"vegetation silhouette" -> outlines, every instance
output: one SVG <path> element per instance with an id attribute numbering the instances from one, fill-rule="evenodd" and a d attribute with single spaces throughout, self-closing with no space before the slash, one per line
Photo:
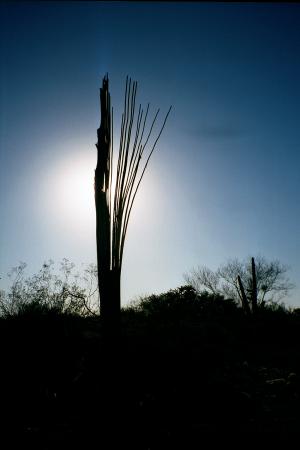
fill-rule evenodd
<path id="1" fill-rule="evenodd" d="M 256 313 L 259 305 L 264 306 L 266 303 L 278 301 L 289 293 L 294 286 L 290 281 L 287 275 L 288 267 L 276 260 L 270 261 L 260 255 L 255 258 L 247 258 L 243 261 L 236 259 L 231 259 L 214 271 L 204 266 L 196 268 L 185 274 L 185 280 L 199 292 L 204 289 L 212 293 L 235 299 L 237 303 L 241 304 L 247 314 Z"/>
<path id="2" fill-rule="evenodd" d="M 2 404 L 1 425 L 4 433 L 9 433 L 11 441 L 19 437 L 23 445 L 29 444 L 33 448 L 53 449 L 58 447 L 77 448 L 82 445 L 91 448 L 103 441 L 103 437 L 110 439 L 108 448 L 112 448 L 120 437 L 123 444 L 142 449 L 172 446 L 181 439 L 199 440 L 203 435 L 218 432 L 247 432 L 266 431 L 275 433 L 297 431 L 300 423 L 299 400 L 300 391 L 299 362 L 300 313 L 275 303 L 258 304 L 259 312 L 253 320 L 234 299 L 227 299 L 219 294 L 199 293 L 189 284 L 161 294 L 141 298 L 121 310 L 120 371 L 117 375 L 120 388 L 115 388 L 116 379 L 107 380 L 101 356 L 104 346 L 102 323 L 99 315 L 80 315 L 80 307 L 69 313 L 67 309 L 22 309 L 0 318 L 0 336 L 2 344 L 0 381 Z M 112 403 L 110 412 L 103 391 L 104 383 Z M 35 300 L 41 294 L 40 284 L 36 283 L 37 293 L 31 292 Z"/>
<path id="3" fill-rule="evenodd" d="M 75 271 L 75 264 L 64 258 L 60 263 L 58 272 L 54 270 L 54 261 L 50 260 L 45 262 L 37 273 L 32 276 L 26 277 L 26 263 L 21 263 L 12 269 L 9 274 L 11 284 L 7 292 L 0 291 L 0 315 L 3 317 L 10 317 L 23 315 L 62 314 L 78 315 L 83 316 L 95 315 L 99 312 L 98 305 L 97 268 L 95 264 L 90 264 L 84 269 L 82 275 Z"/>

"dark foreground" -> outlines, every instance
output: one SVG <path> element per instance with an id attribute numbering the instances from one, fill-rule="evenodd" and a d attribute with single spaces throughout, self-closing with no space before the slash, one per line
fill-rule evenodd
<path id="1" fill-rule="evenodd" d="M 123 311 L 121 336 L 117 347 L 104 352 L 99 319 L 44 315 L 16 317 L 0 320 L 1 358 L 0 389 L 1 393 L 1 436 L 10 444 L 1 448 L 36 448 L 41 450 L 61 448 L 134 448 L 147 449 L 172 447 L 174 442 L 186 442 L 182 448 L 190 448 L 187 442 L 200 440 L 207 434 L 268 432 L 276 434 L 300 432 L 300 318 L 298 314 L 267 310 L 261 312 L 257 318 L 247 317 L 229 302 L 196 309 L 178 306 L 173 309 L 166 308 L 145 312 Z M 122 446 L 115 445 L 118 440 L 123 442 Z"/>

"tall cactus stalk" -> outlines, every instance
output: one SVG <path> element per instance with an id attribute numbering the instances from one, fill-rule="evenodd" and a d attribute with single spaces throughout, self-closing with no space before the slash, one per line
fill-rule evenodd
<path id="1" fill-rule="evenodd" d="M 127 77 L 126 82 L 124 106 L 124 111 L 122 115 L 119 151 L 114 186 L 112 186 L 113 154 L 113 113 L 110 100 L 108 76 L 104 76 L 100 93 L 101 117 L 100 127 L 97 131 L 98 140 L 96 145 L 98 156 L 95 174 L 96 239 L 97 245 L 98 280 L 100 299 L 100 311 L 103 324 L 113 331 L 118 323 L 119 319 L 121 303 L 120 287 L 123 256 L 125 239 L 130 215 L 135 198 L 149 161 L 164 128 L 171 109 L 171 106 L 166 115 L 156 138 L 148 150 L 149 141 L 160 110 L 158 109 L 147 132 L 146 132 L 149 109 L 149 103 L 145 113 L 140 104 L 136 121 L 135 120 L 135 111 L 137 87 L 137 82 L 133 82 Z M 141 160 L 147 151 L 144 166 L 140 169 Z"/>
<path id="2" fill-rule="evenodd" d="M 95 172 L 95 196 L 96 218 L 97 263 L 98 265 L 98 285 L 101 298 L 101 311 L 104 316 L 110 317 L 109 309 L 113 306 L 109 302 L 111 270 L 111 247 L 110 243 L 111 239 L 110 213 L 111 197 L 111 179 L 110 174 L 112 161 L 111 128 L 111 116 L 110 95 L 108 89 L 108 77 L 104 77 L 102 87 L 100 90 L 101 120 L 100 128 L 97 131 L 98 140 L 96 145 L 97 149 L 97 164 Z"/>
<path id="3" fill-rule="evenodd" d="M 246 314 L 250 314 L 251 313 L 248 300 L 246 295 L 244 287 L 242 281 L 240 277 L 240 275 L 238 275 L 237 279 L 241 296 L 242 302 L 242 306 Z"/>
<path id="4" fill-rule="evenodd" d="M 257 313 L 257 308 L 258 304 L 257 299 L 257 283 L 256 270 L 255 261 L 253 257 L 252 257 L 251 261 L 252 279 L 252 287 L 251 285 L 252 290 L 251 295 L 252 313 L 255 314 Z"/>
<path id="5" fill-rule="evenodd" d="M 258 307 L 257 292 L 257 283 L 256 270 L 255 261 L 253 257 L 251 259 L 251 272 L 250 289 L 248 289 L 250 302 L 251 304 L 251 311 L 250 309 L 249 302 L 247 297 L 245 291 L 240 275 L 238 275 L 237 279 L 241 298 L 242 302 L 242 306 L 246 313 L 248 314 L 252 313 L 254 316 L 257 312 Z"/>

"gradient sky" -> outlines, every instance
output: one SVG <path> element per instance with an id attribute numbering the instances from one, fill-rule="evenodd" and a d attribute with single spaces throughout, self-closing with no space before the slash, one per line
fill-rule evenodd
<path id="1" fill-rule="evenodd" d="M 122 282 L 123 304 L 141 294 L 159 293 L 184 284 L 183 274 L 194 266 L 204 264 L 214 269 L 229 258 L 260 254 L 269 259 L 277 259 L 290 266 L 290 278 L 298 286 L 285 303 L 300 306 L 300 209 L 299 204 L 300 182 L 300 4 L 240 4 L 100 2 L 57 2 L 13 3 L 1 3 L 1 27 L 0 194 L 0 283 L 5 287 L 7 272 L 20 261 L 27 261 L 29 273 L 37 271 L 45 259 L 51 258 L 58 262 L 65 256 L 79 265 L 96 261 L 93 180 L 96 157 L 96 134 L 100 119 L 98 95 L 102 77 L 109 72 L 111 95 L 115 113 L 116 139 L 123 101 L 125 79 L 127 74 L 138 81 L 138 103 L 151 103 L 152 111 L 159 106 L 164 114 L 172 103 L 173 109 L 157 149 L 151 161 L 133 210 L 125 246 Z"/>

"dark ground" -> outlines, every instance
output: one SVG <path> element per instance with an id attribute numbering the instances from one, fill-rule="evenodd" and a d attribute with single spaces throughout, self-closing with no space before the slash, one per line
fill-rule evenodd
<path id="1" fill-rule="evenodd" d="M 61 448 L 133 448 L 148 449 L 173 447 L 173 442 L 195 442 L 207 434 L 268 432 L 274 434 L 300 432 L 300 315 L 280 311 L 262 311 L 258 317 L 245 317 L 241 310 L 226 304 L 197 310 L 159 310 L 149 313 L 129 311 L 123 312 L 121 337 L 117 349 L 111 350 L 108 357 L 104 355 L 99 318 L 84 318 L 51 315 L 14 317 L 0 320 L 1 364 L 0 378 L 2 439 L 7 439 L 8 445 L 0 448 L 36 448 L 41 450 Z M 123 446 L 114 445 L 120 438 Z M 186 444 L 180 448 L 196 448 Z"/>

